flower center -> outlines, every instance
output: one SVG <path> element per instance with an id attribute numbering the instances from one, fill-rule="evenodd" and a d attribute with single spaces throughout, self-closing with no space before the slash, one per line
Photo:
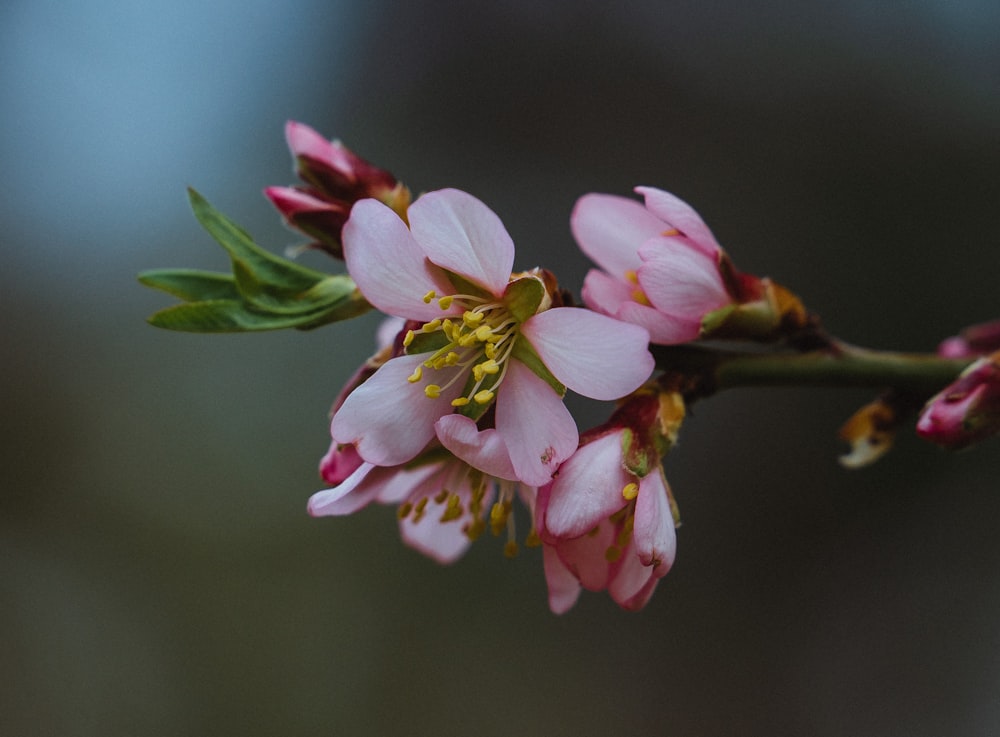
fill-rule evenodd
<path id="1" fill-rule="evenodd" d="M 450 403 L 457 408 L 473 402 L 485 406 L 494 399 L 497 389 L 503 380 L 519 331 L 519 322 L 503 302 L 470 295 L 460 294 L 441 296 L 432 291 L 423 296 L 426 304 L 436 299 L 442 310 L 450 310 L 456 303 L 465 309 L 461 315 L 435 319 L 423 324 L 418 331 L 409 330 L 402 344 L 408 348 L 421 338 L 430 339 L 434 348 L 432 353 L 407 379 L 412 383 L 422 380 L 424 368 L 442 373 L 444 381 L 426 384 L 424 391 L 428 398 L 438 398 L 442 391 L 462 380 L 467 384 L 464 394 Z"/>

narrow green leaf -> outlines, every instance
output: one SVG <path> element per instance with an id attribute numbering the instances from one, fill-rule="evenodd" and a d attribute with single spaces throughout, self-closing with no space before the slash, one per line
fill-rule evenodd
<path id="1" fill-rule="evenodd" d="M 272 254 L 258 246 L 245 231 L 217 210 L 194 189 L 189 188 L 189 196 L 193 212 L 206 231 L 229 253 L 241 292 L 249 298 L 261 292 L 277 297 L 297 294 L 307 290 L 327 277 L 325 273 L 313 270 Z M 244 291 L 245 286 L 251 293 Z"/>
<path id="2" fill-rule="evenodd" d="M 142 272 L 138 275 L 138 280 L 146 286 L 164 291 L 186 301 L 197 301 L 223 299 L 239 299 L 239 293 L 236 288 L 233 276 L 225 273 L 201 271 L 190 269 L 156 269 Z"/>

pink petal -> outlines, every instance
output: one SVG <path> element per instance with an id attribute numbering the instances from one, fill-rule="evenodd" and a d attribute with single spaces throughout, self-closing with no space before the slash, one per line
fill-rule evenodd
<path id="1" fill-rule="evenodd" d="M 328 484 L 336 485 L 341 483 L 361 466 L 363 461 L 353 445 L 346 445 L 332 442 L 328 451 L 321 460 L 319 466 L 320 475 Z"/>
<path id="2" fill-rule="evenodd" d="M 626 271 L 638 269 L 640 262 L 636 253 L 639 245 L 649 238 L 660 234 L 667 228 L 666 224 L 635 200 L 614 195 L 592 193 L 582 197 L 577 201 L 570 219 L 571 230 L 582 251 L 612 276 L 623 278 Z"/>
<path id="3" fill-rule="evenodd" d="M 584 535 L 627 505 L 621 491 L 632 479 L 622 466 L 622 430 L 605 435 L 581 447 L 561 467 L 551 486 L 543 522 L 546 534 L 560 538 L 574 538 Z"/>
<path id="4" fill-rule="evenodd" d="M 655 188 L 639 186 L 634 190 L 645 198 L 646 207 L 654 214 L 692 240 L 699 250 L 713 259 L 721 249 L 711 231 L 697 212 L 689 204 L 672 194 Z"/>
<path id="5" fill-rule="evenodd" d="M 440 484 L 434 486 L 432 477 L 442 472 L 442 463 L 420 465 L 412 469 L 405 466 L 400 466 L 392 468 L 393 473 L 379 487 L 376 500 L 379 504 L 394 505 L 399 504 L 407 500 L 418 499 L 428 495 L 432 496 L 440 491 Z"/>
<path id="6" fill-rule="evenodd" d="M 731 300 L 726 290 L 715 261 L 691 247 L 684 238 L 658 238 L 647 241 L 638 251 L 644 263 L 638 272 L 639 282 L 651 303 L 659 310 L 666 313 L 700 321 L 705 314 L 728 304 Z"/>
<path id="7" fill-rule="evenodd" d="M 541 486 L 548 482 L 560 463 L 575 451 L 578 441 L 578 433 L 575 422 L 559 395 L 545 382 L 519 361 L 510 361 L 496 400 L 496 428 L 508 449 L 513 467 L 518 479 L 529 486 Z"/>
<path id="8" fill-rule="evenodd" d="M 286 141 L 294 157 L 304 156 L 335 166 L 337 156 L 331 143 L 324 137 L 308 125 L 295 121 L 287 121 L 285 128 Z"/>
<path id="9" fill-rule="evenodd" d="M 449 564 L 454 562 L 464 554 L 471 544 L 471 539 L 462 531 L 463 523 L 458 519 L 442 523 L 440 518 L 445 506 L 430 499 L 425 510 L 425 516 L 418 522 L 414 522 L 411 516 L 399 521 L 400 535 L 406 544 L 441 564 Z"/>
<path id="10" fill-rule="evenodd" d="M 676 552 L 676 538 L 675 525 L 669 502 L 665 478 L 661 469 L 657 469 L 641 480 L 635 511 L 633 538 L 637 554 L 641 563 L 647 566 L 653 566 L 653 575 L 659 578 L 666 575 L 673 563 Z"/>
<path id="11" fill-rule="evenodd" d="M 608 586 L 608 591 L 614 601 L 624 608 L 635 611 L 642 608 L 651 596 L 656 584 L 659 579 L 652 574 L 652 569 L 642 564 L 636 554 L 634 546 L 630 544 L 623 553 L 619 566 L 615 572 Z"/>
<path id="12" fill-rule="evenodd" d="M 616 399 L 638 388 L 650 375 L 656 363 L 648 350 L 649 335 L 644 328 L 615 320 L 604 315 L 580 308 L 555 308 L 534 315 L 521 326 L 522 336 L 528 339 L 546 366 L 558 380 L 574 391 L 588 397 L 601 400 Z"/>
<path id="13" fill-rule="evenodd" d="M 304 212 L 331 211 L 338 211 L 343 208 L 334 207 L 330 202 L 320 199 L 298 189 L 291 187 L 272 186 L 264 189 L 265 194 L 285 218 L 290 218 L 297 214 Z"/>
<path id="14" fill-rule="evenodd" d="M 411 319 L 428 321 L 445 314 L 434 301 L 425 304 L 422 297 L 430 291 L 448 295 L 453 289 L 442 271 L 427 261 L 421 249 L 400 217 L 383 203 L 367 198 L 355 204 L 343 231 L 344 254 L 349 273 L 367 300 L 378 309 L 389 314 Z"/>
<path id="15" fill-rule="evenodd" d="M 592 309 L 610 316 L 615 316 L 622 304 L 633 301 L 633 290 L 639 288 L 621 279 L 613 278 L 601 270 L 591 269 L 586 275 L 582 291 L 582 296 L 586 305 Z"/>
<path id="16" fill-rule="evenodd" d="M 434 400 L 424 395 L 424 388 L 429 382 L 430 371 L 425 370 L 421 381 L 412 384 L 406 380 L 424 360 L 424 355 L 404 356 L 389 360 L 349 395 L 334 416 L 331 427 L 332 436 L 338 443 L 354 443 L 359 453 L 366 461 L 382 466 L 393 466 L 407 462 L 417 455 L 434 436 L 434 423 L 441 415 L 452 412 L 450 401 L 460 395 L 462 383 L 457 381 Z"/>
<path id="17" fill-rule="evenodd" d="M 543 549 L 543 565 L 548 591 L 548 600 L 551 611 L 555 614 L 562 614 L 568 611 L 576 602 L 579 597 L 581 586 L 577 579 L 561 561 L 554 547 L 546 545 Z"/>
<path id="18" fill-rule="evenodd" d="M 430 261 L 483 287 L 495 295 L 501 295 L 509 282 L 514 256 L 514 244 L 497 215 L 478 199 L 460 190 L 445 189 L 422 195 L 408 210 L 411 232 Z"/>
<path id="19" fill-rule="evenodd" d="M 604 522 L 595 534 L 561 541 L 555 546 L 560 560 L 576 577 L 584 588 L 591 591 L 604 590 L 609 584 L 612 568 L 607 559 L 607 550 L 614 544 L 617 531 L 610 523 Z"/>
<path id="20" fill-rule="evenodd" d="M 623 303 L 615 317 L 619 319 L 645 328 L 649 333 L 649 339 L 652 344 L 668 345 L 688 342 L 699 337 L 701 329 L 701 322 L 683 317 L 664 313 L 659 311 L 654 308 L 634 302 Z"/>
<path id="21" fill-rule="evenodd" d="M 307 507 L 308 513 L 312 516 L 337 516 L 351 514 L 374 501 L 379 490 L 380 481 L 385 481 L 387 469 L 381 469 L 369 463 L 364 463 L 342 483 L 335 487 L 317 492 L 310 497 Z"/>
<path id="22" fill-rule="evenodd" d="M 436 434 L 443 446 L 464 462 L 490 476 L 515 481 L 517 477 L 512 466 L 509 453 L 498 432 L 494 429 L 479 431 L 474 420 L 458 414 L 449 414 L 440 418 L 435 425 Z"/>

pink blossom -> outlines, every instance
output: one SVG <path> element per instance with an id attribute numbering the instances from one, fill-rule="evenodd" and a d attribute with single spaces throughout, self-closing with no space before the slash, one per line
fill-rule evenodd
<path id="1" fill-rule="evenodd" d="M 635 191 L 645 197 L 645 206 L 632 199 L 608 194 L 588 194 L 579 199 L 571 217 L 571 229 L 581 249 L 602 268 L 590 271 L 585 279 L 583 297 L 588 306 L 603 313 L 648 328 L 653 343 L 668 344 L 686 342 L 699 337 L 705 316 L 734 302 L 720 271 L 721 249 L 708 227 L 691 207 L 673 195 L 651 187 L 637 187 Z"/>
<path id="2" fill-rule="evenodd" d="M 614 399 L 636 389 L 654 369 L 645 330 L 587 310 L 558 306 L 558 296 L 544 271 L 511 274 L 515 247 L 497 216 L 479 200 L 459 190 L 442 190 L 424 195 L 407 210 L 410 227 L 389 208 L 371 198 L 357 203 L 343 232 L 345 257 L 349 271 L 365 298 L 381 311 L 422 324 L 406 334 L 404 354 L 391 358 L 348 396 L 332 420 L 332 434 L 335 442 L 355 445 L 363 460 L 381 466 L 397 466 L 413 459 L 437 436 L 447 446 L 462 423 L 437 423 L 454 413 L 474 424 L 489 412 L 497 434 L 496 453 L 490 464 L 508 458 L 518 479 L 531 487 L 546 483 L 559 463 L 574 452 L 578 438 L 576 425 L 561 399 L 566 387 L 594 399 Z M 471 462 L 488 463 L 482 456 Z"/>
<path id="3" fill-rule="evenodd" d="M 497 536 L 506 530 L 508 539 L 505 549 L 509 556 L 517 551 L 513 528 L 512 503 L 518 497 L 533 512 L 536 491 L 513 480 L 489 476 L 448 454 L 440 448 L 434 448 L 417 463 L 390 467 L 380 467 L 364 462 L 338 486 L 315 493 L 309 500 L 308 511 L 311 516 L 337 516 L 351 514 L 374 502 L 397 506 L 401 538 L 410 546 L 441 563 L 450 563 L 458 559 L 487 527 Z"/>
<path id="4" fill-rule="evenodd" d="M 627 400 L 606 424 L 585 434 L 577 451 L 561 467 L 552 482 L 539 490 L 536 512 L 540 536 L 545 546 L 545 571 L 549 587 L 550 607 L 559 614 L 573 605 L 581 587 L 590 590 L 606 590 L 619 605 L 630 610 L 644 607 L 659 580 L 669 571 L 676 554 L 675 515 L 670 492 L 659 459 L 664 448 L 675 436 L 683 410 L 680 404 L 663 400 L 656 392 L 640 391 Z"/>
<path id="5" fill-rule="evenodd" d="M 959 375 L 958 379 L 926 403 L 915 428 L 919 436 L 952 450 L 961 449 L 1000 432 L 1000 350 L 972 363 Z"/>
<path id="6" fill-rule="evenodd" d="M 948 358 L 968 358 L 977 357 L 1000 349 L 1000 320 L 995 320 L 966 327 L 957 335 L 944 340 L 939 346 L 937 351 L 940 356 Z"/>

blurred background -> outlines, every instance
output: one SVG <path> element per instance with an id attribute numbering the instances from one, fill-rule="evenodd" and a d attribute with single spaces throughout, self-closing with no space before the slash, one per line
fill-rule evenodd
<path id="1" fill-rule="evenodd" d="M 286 118 L 301 119 L 393 172 L 417 191 L 455 185 L 495 208 L 519 246 L 519 266 L 547 265 L 576 293 L 588 265 L 572 243 L 567 222 L 575 198 L 588 191 L 627 193 L 636 183 L 668 188 L 696 206 L 741 268 L 774 277 L 800 294 L 836 334 L 854 343 L 904 350 L 929 350 L 964 325 L 997 316 L 997 211 L 1000 192 L 1000 5 L 984 0 L 813 3 L 514 1 L 494 3 L 317 0 L 136 3 L 119 0 L 9 0 L 0 8 L 0 334 L 4 351 L 0 394 L 0 734 L 7 735 L 911 735 L 992 735 L 1000 731 L 1000 445 L 995 441 L 953 456 L 908 436 L 875 467 L 853 473 L 838 467 L 836 429 L 871 393 L 794 389 L 732 392 L 697 406 L 666 466 L 683 518 L 677 563 L 642 614 L 621 613 L 605 594 L 586 594 L 567 616 L 548 613 L 539 550 L 507 562 L 496 539 L 484 539 L 457 565 L 444 569 L 400 544 L 392 509 L 371 508 L 350 519 L 309 519 L 304 512 L 328 438 L 327 409 L 344 381 L 371 349 L 374 317 L 316 331 L 216 337 L 159 332 L 143 319 L 173 300 L 136 284 L 138 270 L 171 266 L 226 270 L 228 260 L 191 217 L 183 188 L 191 184 L 275 252 L 298 242 L 261 195 L 263 186 L 295 181 L 281 131 Z M 578 403 L 581 426 L 599 422 L 606 409 Z M 337 268 L 312 253 L 308 265 Z"/>

